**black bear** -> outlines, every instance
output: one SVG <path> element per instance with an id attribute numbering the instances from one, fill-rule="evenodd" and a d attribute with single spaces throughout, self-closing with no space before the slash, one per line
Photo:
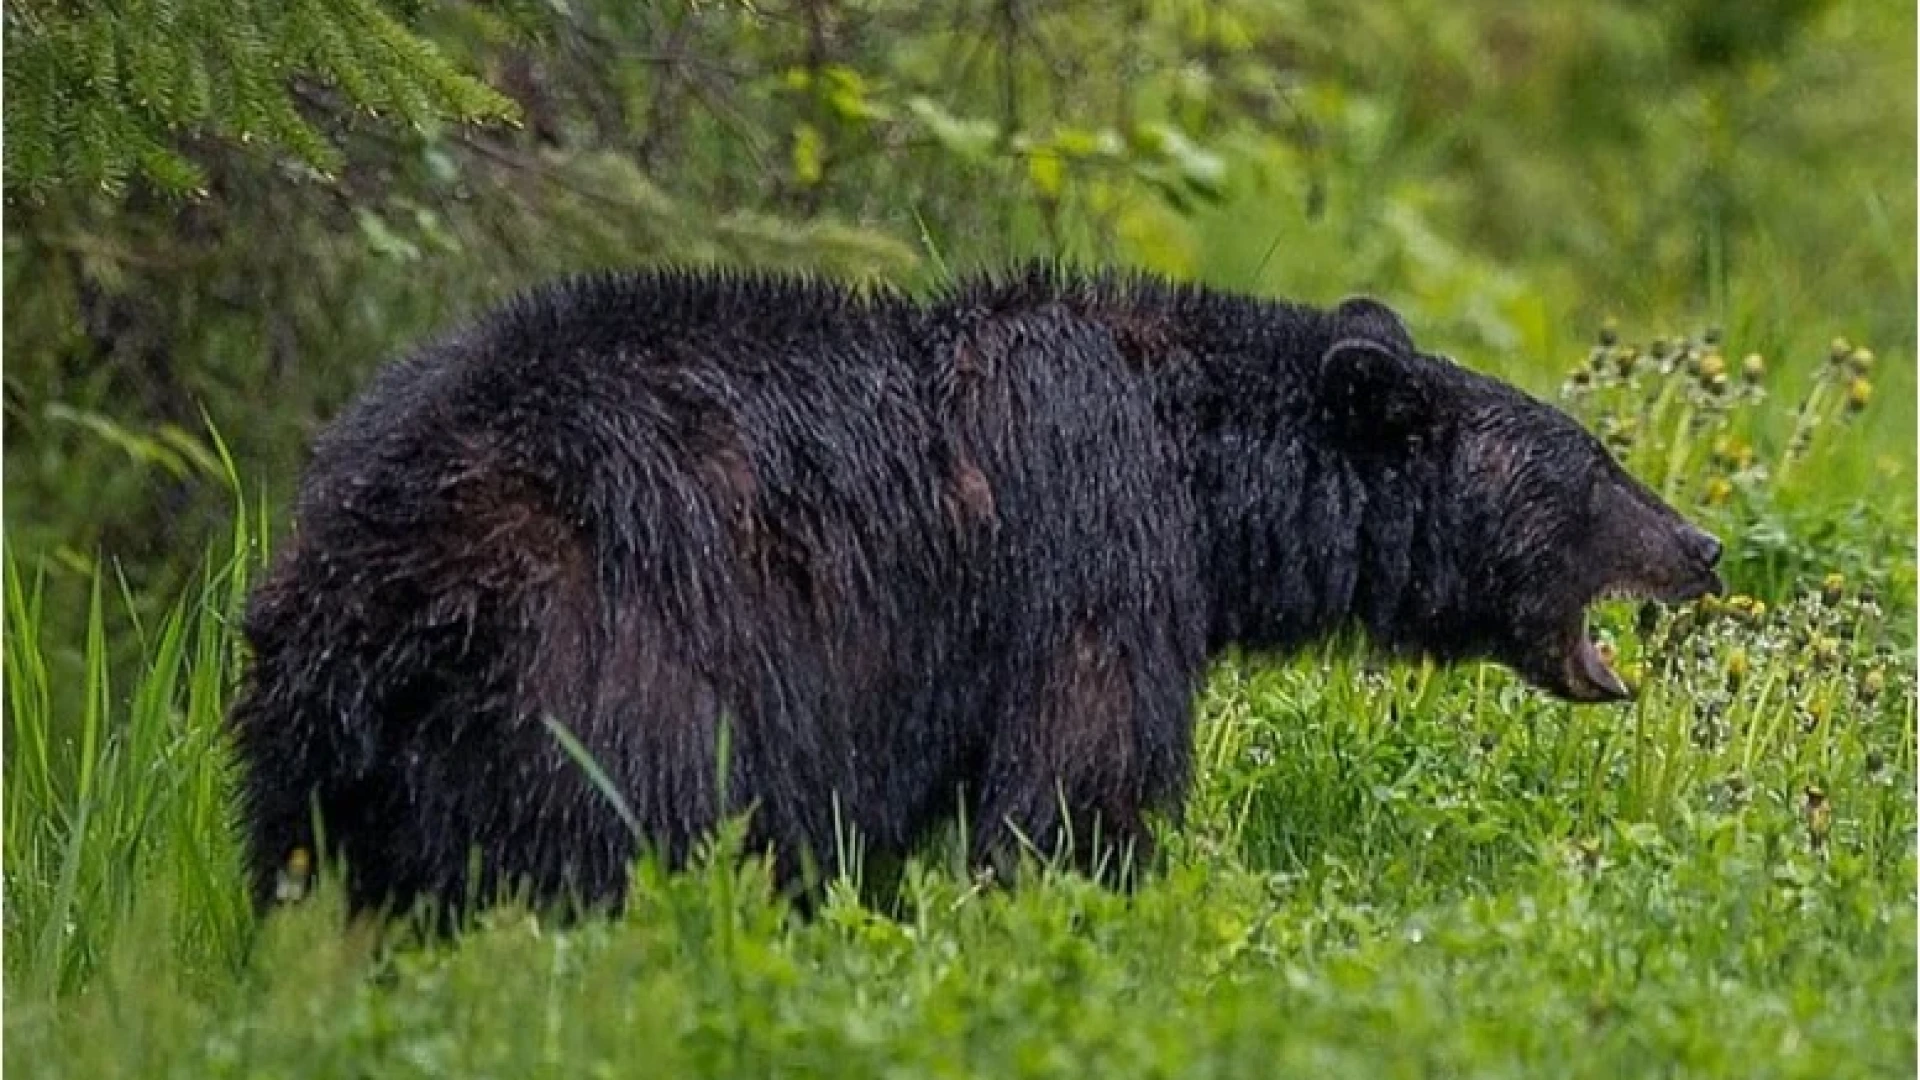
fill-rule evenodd
<path id="1" fill-rule="evenodd" d="M 318 442 L 287 541 L 246 614 L 253 661 L 233 713 L 256 901 L 270 901 L 287 859 L 323 840 L 344 859 L 353 904 L 461 903 L 516 886 L 538 899 L 617 903 L 642 845 L 676 864 L 727 814 L 745 812 L 749 840 L 789 882 L 832 867 L 848 835 L 880 857 L 898 857 L 941 822 L 966 815 L 972 858 L 999 868 L 1025 847 L 1099 869 L 1146 856 L 1149 815 L 1177 816 L 1189 780 L 1193 695 L 1209 655 L 1229 644 L 1282 652 L 1351 625 L 1391 652 L 1502 662 L 1555 695 L 1590 703 L 1628 694 L 1587 637 L 1584 607 L 1605 592 L 1680 601 L 1716 589 L 1718 544 L 1633 481 L 1574 420 L 1514 388 L 1418 350 L 1391 309 L 1364 298 L 1324 310 L 1132 276 L 1033 268 L 959 283 L 930 300 L 812 281 L 716 272 L 660 271 L 572 280 L 535 291 L 388 367 Z"/>

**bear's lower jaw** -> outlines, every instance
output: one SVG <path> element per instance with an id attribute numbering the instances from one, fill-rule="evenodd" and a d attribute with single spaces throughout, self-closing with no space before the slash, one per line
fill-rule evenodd
<path id="1" fill-rule="evenodd" d="M 1632 691 L 1621 678 L 1608 664 L 1586 632 L 1583 624 L 1576 637 L 1576 642 L 1567 652 L 1564 662 L 1562 693 L 1571 700 L 1584 703 L 1599 703 L 1629 700 L 1633 697 Z"/>
<path id="2" fill-rule="evenodd" d="M 1586 605 L 1582 604 L 1559 643 L 1556 685 L 1548 687 L 1565 699 L 1578 703 L 1604 703 L 1631 700 L 1635 693 L 1609 664 L 1587 630 Z M 1720 594 L 1725 587 L 1711 570 L 1705 570 L 1686 581 L 1655 586 L 1639 583 L 1616 583 L 1601 590 L 1589 603 L 1613 599 L 1652 600 L 1662 603 L 1687 603 L 1709 594 Z"/>

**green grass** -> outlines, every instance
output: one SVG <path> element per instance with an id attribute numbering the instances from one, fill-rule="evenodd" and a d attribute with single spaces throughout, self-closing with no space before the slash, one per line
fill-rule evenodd
<path id="1" fill-rule="evenodd" d="M 1759 597 L 1664 614 L 1635 631 L 1636 611 L 1607 609 L 1602 627 L 1645 692 L 1631 707 L 1574 709 L 1548 700 L 1497 669 L 1383 666 L 1342 642 L 1284 664 L 1222 657 L 1201 703 L 1200 774 L 1184 827 L 1167 834 L 1167 867 L 1130 896 L 1050 873 L 1013 890 L 979 889 L 940 848 L 907 869 L 896 904 L 860 902 L 856 882 L 836 882 L 823 911 L 801 919 L 770 897 L 761 868 L 723 855 L 678 876 L 640 865 L 629 911 L 566 929 L 505 907 L 455 941 L 423 944 L 402 928 L 347 923 L 333 887 L 259 925 L 245 907 L 220 716 L 239 659 L 231 621 L 265 544 L 258 513 L 239 513 L 228 548 L 157 624 L 129 623 L 133 600 L 99 580 L 84 623 L 82 693 L 52 688 L 39 578 L 8 559 L 5 580 L 5 1061 L 28 1076 L 1360 1076 L 1884 1076 L 1911 1073 L 1916 1048 L 1914 566 L 1911 494 L 1880 498 L 1876 471 L 1833 463 L 1890 454 L 1902 491 L 1911 491 L 1912 450 L 1880 434 L 1906 425 L 1811 389 L 1855 377 L 1809 341 L 1775 360 L 1767 395 L 1707 392 L 1682 358 L 1667 375 L 1649 363 L 1629 381 L 1594 375 L 1569 401 L 1599 430 L 1638 432 L 1621 447 L 1637 470 L 1734 538 L 1728 571 L 1736 588 Z M 106 657 L 114 634 L 132 634 L 145 661 L 134 685 L 114 685 Z M 1798 466 L 1779 469 L 1793 426 L 1821 418 Z"/>
<path id="2" fill-rule="evenodd" d="M 1634 706 L 1575 710 L 1492 668 L 1382 667 L 1340 642 L 1285 664 L 1223 657 L 1200 703 L 1199 780 L 1162 872 L 1129 897 L 1049 874 L 1011 891 L 979 890 L 942 847 L 910 867 L 891 906 L 842 881 L 809 920 L 770 900 L 762 872 L 724 856 L 679 876 L 642 865 L 627 913 L 566 928 L 505 908 L 451 943 L 345 920 L 335 888 L 258 923 L 245 903 L 221 715 L 238 669 L 232 619 L 268 545 L 265 508 L 247 508 L 204 561 L 195 519 L 129 510 L 184 480 L 234 485 L 232 463 L 169 425 L 148 432 L 105 365 L 72 366 L 65 261 L 13 257 L 7 419 L 47 415 L 8 449 L 0 848 L 5 1068 L 29 1077 L 747 1076 L 1913 1076 L 1916 1046 L 1914 158 L 1913 9 L 1836 3 L 1785 51 L 1713 73 L 1686 70 L 1666 9 L 1416 1 L 1399 5 L 1206 3 L 1192 30 L 1284 16 L 1301 38 L 1281 113 L 1221 103 L 1206 143 L 1230 164 L 1218 203 L 1181 208 L 1093 173 L 1070 184 L 1060 239 L 1029 209 L 1011 236 L 901 209 L 950 198 L 908 164 L 873 174 L 850 218 L 882 244 L 917 243 L 929 280 L 1029 249 L 1129 264 L 1320 303 L 1357 290 L 1386 296 L 1427 344 L 1546 393 L 1588 371 L 1570 402 L 1649 481 L 1726 540 L 1730 583 L 1758 601 L 1669 616 L 1641 634 L 1633 610 L 1607 610 L 1603 626 L 1644 695 Z M 167 355 L 283 501 L 299 430 L 373 355 L 526 268 L 639 247 L 562 202 L 533 249 L 448 251 L 428 262 L 386 262 L 302 218 L 286 222 L 302 357 L 289 383 L 258 319 L 282 304 L 228 299 L 227 270 L 166 269 Z M 1763 392 L 1711 393 L 1683 358 L 1673 371 L 1591 350 L 1588 327 L 1611 313 L 1636 343 L 1721 323 L 1728 371 L 1763 353 Z M 134 521 L 175 528 L 124 580 L 198 579 L 181 593 L 128 587 L 93 538 L 154 536 Z M 941 177 L 968 209 L 1020 203 L 1030 165 Z M 1828 358 L 1833 335 L 1861 337 L 1881 355 L 1867 371 Z M 686 177 L 664 160 L 650 179 L 678 191 L 714 148 L 694 143 Z M 1772 19 L 1784 7 L 1715 1 L 1687 11 Z M 150 251 L 137 215 L 100 250 Z M 1856 378 L 1870 380 L 1870 408 L 1847 410 Z M 1093 21 L 1060 48 L 1112 37 Z M 335 279 L 353 282 L 351 305 L 327 302 Z"/>

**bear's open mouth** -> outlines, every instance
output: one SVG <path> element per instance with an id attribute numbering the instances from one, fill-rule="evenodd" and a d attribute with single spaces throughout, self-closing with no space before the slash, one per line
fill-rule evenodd
<path id="1" fill-rule="evenodd" d="M 1614 583 L 1602 589 L 1575 610 L 1559 652 L 1561 659 L 1561 692 L 1571 700 L 1581 702 L 1616 702 L 1632 699 L 1633 691 L 1606 659 L 1588 627 L 1588 610 L 1592 605 L 1614 600 L 1651 601 L 1666 604 L 1680 604 L 1725 591 L 1717 574 L 1707 570 L 1703 575 L 1678 585 L 1655 585 L 1633 582 Z"/>

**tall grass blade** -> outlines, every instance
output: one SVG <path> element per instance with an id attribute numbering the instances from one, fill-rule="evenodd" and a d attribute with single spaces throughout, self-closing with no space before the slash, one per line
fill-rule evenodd
<path id="1" fill-rule="evenodd" d="M 564 724 L 550 715 L 543 715 L 543 722 L 564 750 L 583 770 L 591 783 L 611 805 L 623 823 L 636 840 L 644 838 L 640 822 L 621 793 L 590 752 Z"/>

